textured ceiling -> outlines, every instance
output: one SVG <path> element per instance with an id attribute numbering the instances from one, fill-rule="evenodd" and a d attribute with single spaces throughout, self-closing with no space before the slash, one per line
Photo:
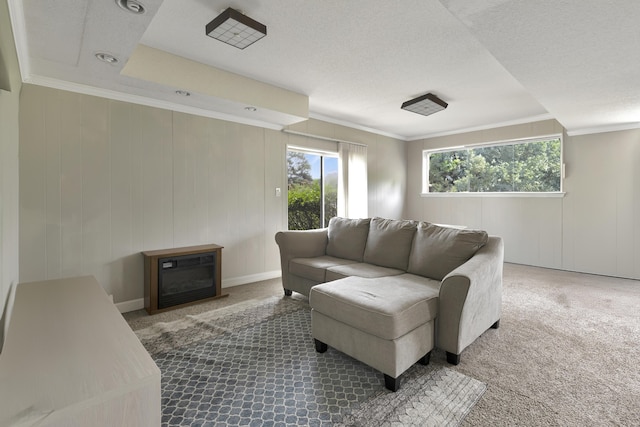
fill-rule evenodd
<path id="1" fill-rule="evenodd" d="M 216 117 L 280 128 L 305 115 L 281 110 L 255 91 L 255 99 L 224 97 L 221 93 L 241 93 L 248 79 L 274 87 L 269 93 L 297 94 L 308 98 L 309 116 L 366 129 L 408 140 L 416 138 L 554 117 L 571 132 L 594 131 L 637 126 L 640 121 L 639 40 L 640 2 L 592 0 L 538 1 L 516 0 L 368 0 L 303 2 L 291 0 L 141 0 L 148 12 L 138 17 L 119 8 L 114 0 L 23 0 L 8 0 L 22 73 L 24 81 Z M 242 51 L 205 36 L 204 26 L 229 5 L 268 26 L 268 36 Z M 431 91 L 449 104 L 447 110 L 425 117 L 399 109 L 402 102 Z M 136 55 L 147 47 L 172 57 L 173 79 L 158 78 L 164 63 L 150 62 L 134 74 L 127 72 L 129 59 L 140 65 L 143 58 Z M 238 75 L 205 88 L 194 84 L 192 64 L 211 67 L 211 82 L 218 75 Z M 107 52 L 119 58 L 118 64 L 106 64 L 94 59 L 97 52 Z M 179 97 L 174 91 L 187 88 L 193 96 Z M 256 113 L 245 109 L 248 105 L 258 106 Z M 214 87 L 225 84 L 226 91 Z"/>
<path id="2" fill-rule="evenodd" d="M 443 4 L 468 27 L 471 33 L 526 89 L 536 99 L 569 130 L 596 130 L 604 127 L 628 124 L 637 126 L 640 116 L 640 1 L 574 0 L 570 1 L 542 0 L 487 0 L 476 2 L 461 0 L 442 0 Z"/>

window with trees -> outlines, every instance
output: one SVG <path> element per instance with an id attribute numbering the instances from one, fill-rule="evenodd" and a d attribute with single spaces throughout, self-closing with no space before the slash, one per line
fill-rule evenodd
<path id="1" fill-rule="evenodd" d="M 321 228 L 328 226 L 329 219 L 337 215 L 338 171 L 338 153 L 313 152 L 302 149 L 289 148 L 287 152 L 288 198 L 288 229 L 293 230 L 303 230 Z"/>
<path id="2" fill-rule="evenodd" d="M 513 141 L 496 144 L 487 144 L 441 150 L 424 150 L 423 155 L 423 193 L 483 193 L 488 192 L 505 193 L 510 192 L 525 193 L 537 193 L 560 192 L 562 185 L 562 142 L 561 135 L 541 138 Z"/>

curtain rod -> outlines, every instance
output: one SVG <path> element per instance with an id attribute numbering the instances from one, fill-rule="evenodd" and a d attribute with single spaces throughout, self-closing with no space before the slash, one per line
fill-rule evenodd
<path id="1" fill-rule="evenodd" d="M 359 146 L 368 147 L 367 144 L 360 143 L 344 140 L 317 135 L 286 129 L 282 129 L 282 132 L 295 135 L 314 138 L 318 139 L 323 140 L 334 142 L 346 143 Z"/>

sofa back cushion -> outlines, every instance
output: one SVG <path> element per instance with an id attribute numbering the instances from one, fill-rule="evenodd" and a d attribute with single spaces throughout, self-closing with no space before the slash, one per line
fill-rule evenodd
<path id="1" fill-rule="evenodd" d="M 330 219 L 328 227 L 328 241 L 326 250 L 326 254 L 330 256 L 362 262 L 366 242 L 369 230 L 370 219 L 352 219 L 335 217 Z"/>
<path id="2" fill-rule="evenodd" d="M 364 262 L 380 266 L 398 269 L 405 271 L 407 270 L 408 262 L 412 243 L 416 230 L 417 222 L 408 220 L 397 220 L 378 218 L 373 218 L 370 225 L 369 234 L 364 253 Z"/>
<path id="3" fill-rule="evenodd" d="M 488 241 L 488 235 L 484 230 L 460 229 L 439 226 L 428 223 L 422 222 L 418 224 L 409 259 L 408 272 L 437 280 L 441 280 L 450 272 L 470 259 Z"/>

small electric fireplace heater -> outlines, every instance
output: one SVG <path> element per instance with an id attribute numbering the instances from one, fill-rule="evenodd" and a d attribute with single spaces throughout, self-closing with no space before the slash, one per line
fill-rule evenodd
<path id="1" fill-rule="evenodd" d="M 145 308 L 151 314 L 186 305 L 225 296 L 221 294 L 221 253 L 222 247 L 216 244 L 181 248 L 142 252 L 145 258 Z"/>

